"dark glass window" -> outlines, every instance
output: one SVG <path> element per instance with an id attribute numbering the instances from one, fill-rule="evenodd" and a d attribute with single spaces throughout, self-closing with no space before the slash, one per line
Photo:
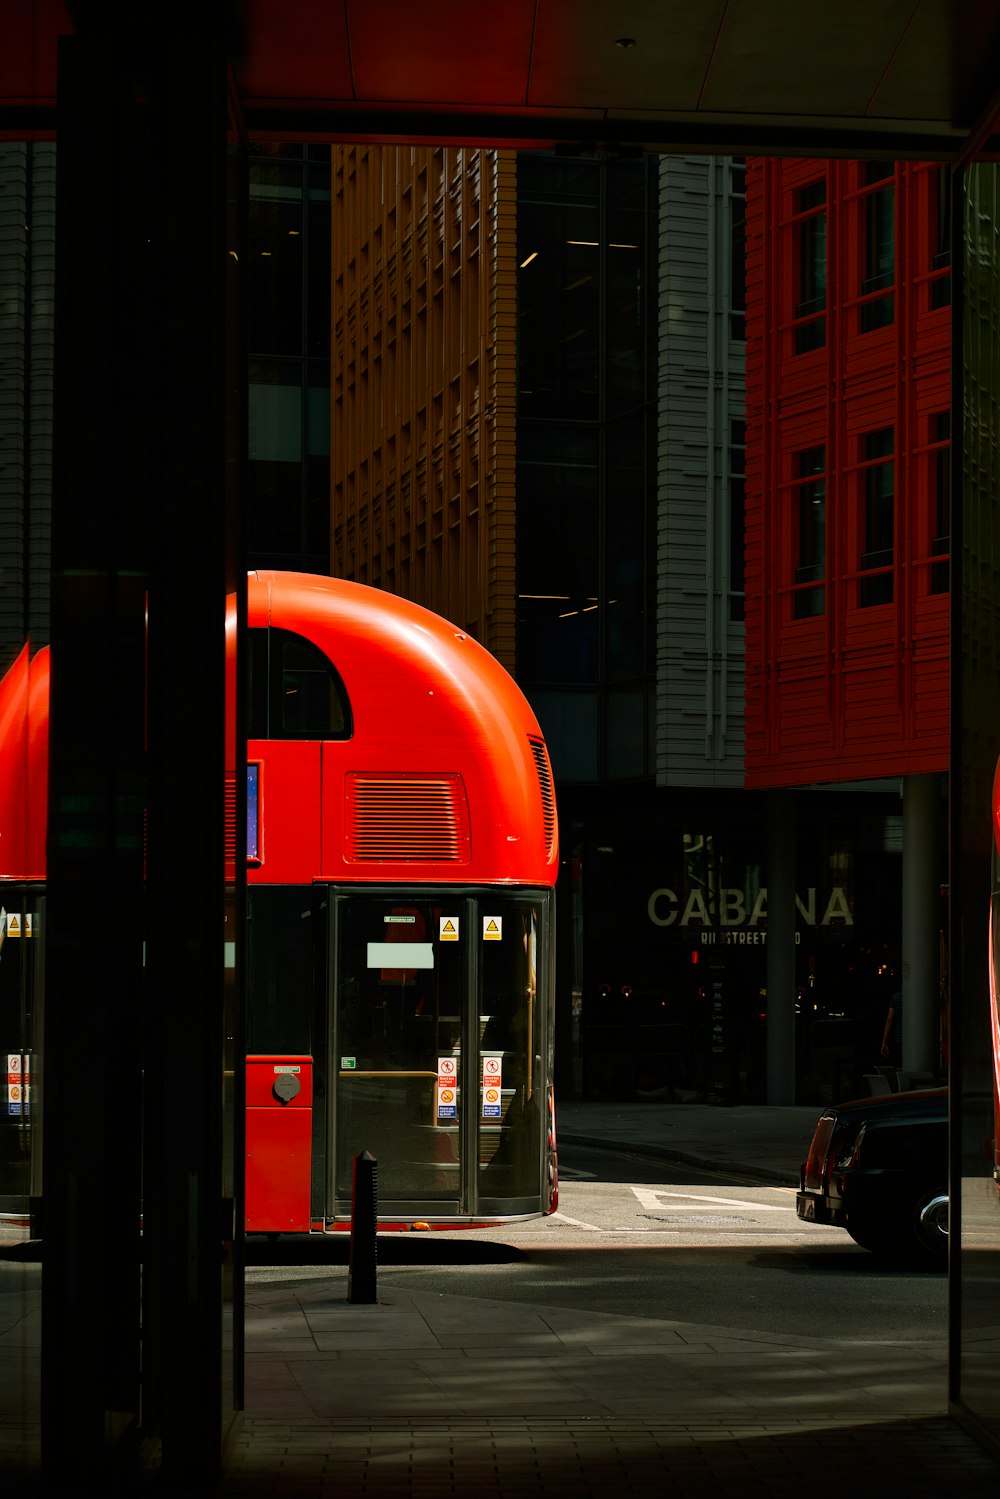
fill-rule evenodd
<path id="1" fill-rule="evenodd" d="M 795 544 L 793 618 L 802 619 L 823 615 L 825 608 L 825 528 L 826 478 L 825 446 L 817 446 L 798 453 L 795 457 L 795 482 L 793 488 L 793 521 Z"/>
<path id="2" fill-rule="evenodd" d="M 345 739 L 351 737 L 352 723 L 348 697 L 343 684 L 328 658 L 309 640 L 279 628 L 256 628 L 248 630 L 248 737 L 254 739 Z"/>
<path id="3" fill-rule="evenodd" d="M 929 303 L 932 310 L 949 305 L 951 298 L 951 211 L 950 207 L 951 169 L 946 164 L 933 169 L 929 195 L 930 270 L 936 274 L 930 285 Z"/>
<path id="4" fill-rule="evenodd" d="M 599 779 L 598 733 L 600 697 L 596 689 L 590 691 L 550 690 L 535 688 L 527 693 L 542 729 L 550 756 L 556 781 L 593 782 Z"/>
<path id="5" fill-rule="evenodd" d="M 302 518 L 301 490 L 304 416 L 301 385 L 302 369 L 298 362 L 271 362 L 252 360 L 249 373 L 249 394 L 248 543 L 251 554 L 259 558 L 262 554 L 294 556 L 301 548 Z"/>
<path id="6" fill-rule="evenodd" d="M 305 202 L 307 241 L 306 267 L 305 346 L 309 356 L 329 360 L 331 341 L 331 203 L 329 147 L 325 162 L 309 166 L 306 177 L 307 191 Z"/>
<path id="7" fill-rule="evenodd" d="M 532 683 L 596 683 L 598 675 L 599 615 L 599 537 L 598 434 L 595 427 L 522 422 L 519 426 L 517 561 L 518 599 L 517 659 L 519 680 Z"/>
<path id="8" fill-rule="evenodd" d="M 930 418 L 929 493 L 930 552 L 932 556 L 943 559 L 932 564 L 929 577 L 929 592 L 934 593 L 948 592 L 950 585 L 950 567 L 947 558 L 950 551 L 950 412 L 936 413 Z"/>
<path id="9" fill-rule="evenodd" d="M 796 353 L 805 352 L 824 346 L 826 325 L 825 318 L 827 291 L 827 240 L 826 183 L 823 179 L 798 190 L 795 196 L 795 211 L 799 216 L 795 228 L 797 249 L 796 260 L 796 278 L 794 348 Z"/>
<path id="10" fill-rule="evenodd" d="M 745 217 L 746 169 L 745 159 L 734 158 L 730 166 L 730 338 L 744 342 L 746 335 L 746 287 L 745 264 L 746 250 Z"/>
<path id="11" fill-rule="evenodd" d="M 272 354 L 296 355 L 302 351 L 303 335 L 304 242 L 302 172 L 300 164 L 272 157 L 250 161 L 248 244 L 250 249 L 247 285 L 250 348 Z"/>
<path id="12" fill-rule="evenodd" d="M 553 158 L 518 157 L 518 407 L 522 416 L 597 418 L 600 359 L 600 280 L 601 252 L 600 175 L 598 164 L 583 162 L 562 163 Z"/>
<path id="13" fill-rule="evenodd" d="M 606 773 L 609 780 L 631 779 L 642 775 L 645 769 L 645 694 L 641 686 L 611 690 L 606 697 Z"/>
<path id="14" fill-rule="evenodd" d="M 862 333 L 890 325 L 894 318 L 894 283 L 895 279 L 894 234 L 895 195 L 892 181 L 893 169 L 891 163 L 869 162 L 862 166 L 862 181 L 866 184 L 880 184 L 861 198 L 864 223 L 864 248 L 861 293 L 866 299 L 859 308 L 859 328 Z"/>
<path id="15" fill-rule="evenodd" d="M 655 275 L 657 179 L 654 163 L 622 156 L 575 160 L 548 153 L 518 155 L 518 378 L 517 673 L 541 719 L 559 779 L 589 781 L 646 775 L 651 761 L 647 696 L 652 678 L 651 471 L 655 455 Z"/>
<path id="16" fill-rule="evenodd" d="M 645 263 L 646 169 L 642 161 L 619 160 L 607 162 L 604 247 L 606 377 L 605 408 L 609 415 L 635 407 L 642 400 L 645 387 L 646 327 L 646 304 Z"/>
<path id="17" fill-rule="evenodd" d="M 247 524 L 248 559 L 253 566 L 272 566 L 325 572 L 329 571 L 329 376 L 331 305 L 329 148 L 256 142 L 252 145 L 248 243 L 249 441 Z"/>
<path id="18" fill-rule="evenodd" d="M 735 420 L 730 423 L 729 477 L 729 618 L 734 621 L 743 620 L 745 613 L 745 453 L 746 440 L 745 421 Z"/>
<path id="19" fill-rule="evenodd" d="M 645 571 L 645 463 L 644 423 L 641 416 L 623 418 L 608 424 L 606 442 L 606 491 L 604 527 L 605 547 L 605 671 L 608 682 L 640 677 L 645 670 L 647 625 Z"/>
<path id="20" fill-rule="evenodd" d="M 893 596 L 894 530 L 894 430 L 890 427 L 866 434 L 861 439 L 862 518 L 862 537 L 860 567 L 862 573 L 872 571 L 876 575 L 861 578 L 859 584 L 859 605 L 866 607 L 892 602 Z"/>

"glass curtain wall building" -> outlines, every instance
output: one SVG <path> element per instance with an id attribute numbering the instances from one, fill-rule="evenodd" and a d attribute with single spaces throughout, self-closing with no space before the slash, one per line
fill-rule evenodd
<path id="1" fill-rule="evenodd" d="M 652 769 L 655 664 L 653 623 L 656 405 L 655 286 L 656 162 L 628 158 L 566 159 L 522 154 L 518 157 L 518 425 L 517 672 L 545 728 L 558 778 L 584 782 L 648 778 Z"/>
<path id="2" fill-rule="evenodd" d="M 329 573 L 330 496 L 330 147 L 258 142 L 251 143 L 249 195 L 247 306 L 249 362 L 249 486 L 246 524 L 249 565 Z"/>

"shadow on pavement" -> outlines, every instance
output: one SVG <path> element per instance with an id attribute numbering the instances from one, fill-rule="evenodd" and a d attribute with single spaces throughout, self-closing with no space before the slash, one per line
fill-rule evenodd
<path id="1" fill-rule="evenodd" d="M 485 1240 L 450 1237 L 432 1231 L 428 1233 L 379 1233 L 376 1239 L 377 1262 L 380 1266 L 425 1264 L 449 1265 L 502 1264 L 520 1262 L 524 1257 L 523 1251 L 511 1246 Z M 326 1265 L 348 1265 L 350 1252 L 350 1237 L 348 1232 L 322 1235 L 291 1236 L 272 1239 L 267 1236 L 251 1236 L 246 1240 L 246 1267 Z"/>

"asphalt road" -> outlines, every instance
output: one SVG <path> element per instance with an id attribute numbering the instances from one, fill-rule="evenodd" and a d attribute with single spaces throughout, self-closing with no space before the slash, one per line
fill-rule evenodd
<path id="1" fill-rule="evenodd" d="M 855 1343 L 946 1343 L 947 1279 L 945 1273 L 886 1266 L 853 1243 L 843 1231 L 799 1223 L 792 1190 L 673 1165 L 634 1154 L 572 1146 L 560 1152 L 560 1206 L 557 1215 L 494 1228 L 407 1236 L 380 1248 L 379 1285 L 621 1314 L 727 1325 L 782 1335 L 800 1334 Z M 328 1267 L 294 1266 L 293 1257 L 285 1265 L 250 1269 L 249 1281 L 282 1285 L 329 1273 Z"/>

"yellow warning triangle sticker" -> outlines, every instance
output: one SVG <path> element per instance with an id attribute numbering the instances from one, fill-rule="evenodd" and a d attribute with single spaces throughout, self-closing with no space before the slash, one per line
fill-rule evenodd
<path id="1" fill-rule="evenodd" d="M 7 930 L 9 936 L 21 936 L 21 930 L 19 917 L 14 913 L 9 913 Z"/>

